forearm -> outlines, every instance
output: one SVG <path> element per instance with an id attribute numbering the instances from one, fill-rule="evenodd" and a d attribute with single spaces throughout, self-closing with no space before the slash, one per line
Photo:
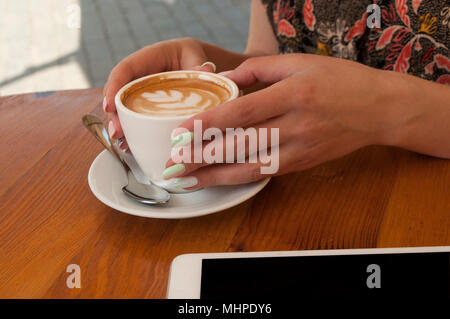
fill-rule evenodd
<path id="1" fill-rule="evenodd" d="M 391 86 L 390 90 L 394 105 L 405 114 L 393 114 L 400 118 L 400 124 L 396 129 L 391 132 L 391 136 L 387 138 L 388 144 L 400 147 L 428 155 L 444 158 L 450 158 L 450 87 L 445 85 L 435 83 L 408 75 L 397 74 L 392 78 L 396 85 L 390 85 L 393 83 L 386 83 Z"/>

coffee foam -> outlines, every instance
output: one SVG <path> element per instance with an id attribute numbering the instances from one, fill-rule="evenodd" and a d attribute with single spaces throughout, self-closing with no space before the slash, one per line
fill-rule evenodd
<path id="1" fill-rule="evenodd" d="M 123 104 L 129 109 L 135 112 L 147 115 L 162 117 L 167 116 L 179 116 L 192 115 L 204 111 L 221 104 L 229 99 L 231 95 L 231 91 L 227 84 L 212 80 L 211 78 L 201 77 L 195 74 L 185 73 L 180 79 L 180 74 L 176 77 L 165 75 L 150 78 L 137 83 L 124 91 L 121 97 Z"/>

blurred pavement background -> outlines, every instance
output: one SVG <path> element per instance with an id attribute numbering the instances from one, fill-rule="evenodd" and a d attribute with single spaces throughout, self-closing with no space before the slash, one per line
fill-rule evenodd
<path id="1" fill-rule="evenodd" d="M 0 96 L 37 91 L 46 91 L 95 87 L 103 87 L 110 70 L 124 57 L 142 47 L 155 42 L 185 36 L 194 37 L 236 51 L 243 51 L 247 40 L 250 0 L 0 0 Z"/>

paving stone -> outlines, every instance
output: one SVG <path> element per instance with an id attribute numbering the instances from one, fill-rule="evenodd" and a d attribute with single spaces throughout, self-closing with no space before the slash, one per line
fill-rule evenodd
<path id="1" fill-rule="evenodd" d="M 154 29 L 150 28 L 146 28 L 148 29 L 142 29 L 137 33 L 135 33 L 136 39 L 137 39 L 139 48 L 152 44 L 156 42 L 160 41 L 160 39 L 159 35 L 155 33 Z"/>
<path id="2" fill-rule="evenodd" d="M 127 56 L 138 49 L 135 45 L 130 37 L 125 37 L 119 36 L 121 37 L 114 37 L 110 39 L 109 40 L 113 49 L 113 55 L 115 64 L 116 63 L 123 59 L 123 58 Z"/>
<path id="3" fill-rule="evenodd" d="M 82 37 L 89 40 L 100 39 L 106 37 L 101 21 L 98 16 L 95 12 L 85 12 L 87 13 L 82 13 L 82 21 L 81 25 Z"/>
<path id="4" fill-rule="evenodd" d="M 150 20 L 153 27 L 159 31 L 160 33 L 173 31 L 178 29 L 177 24 L 175 23 L 173 18 L 161 17 L 155 17 Z"/>
<path id="5" fill-rule="evenodd" d="M 170 16 L 169 9 L 166 5 L 160 3 L 156 3 L 145 7 L 145 9 L 151 19 L 157 18 L 158 19 L 169 19 Z"/>
<path id="6" fill-rule="evenodd" d="M 113 0 L 108 2 L 102 2 L 98 5 L 99 17 L 104 26 L 106 30 L 107 36 L 110 37 L 116 36 L 119 34 L 123 34 L 127 33 L 127 26 L 124 17 L 124 13 L 119 10 L 116 3 Z"/>
<path id="7" fill-rule="evenodd" d="M 186 35 L 182 32 L 176 29 L 172 29 L 174 30 L 168 30 L 161 32 L 160 37 L 161 35 L 162 40 L 168 40 L 172 39 L 181 38 L 185 36 Z"/>
<path id="8" fill-rule="evenodd" d="M 172 11 L 172 14 L 175 19 L 182 25 L 187 24 L 198 22 L 198 20 L 192 12 L 184 7 L 180 6 L 176 6 Z"/>
<path id="9" fill-rule="evenodd" d="M 102 81 L 106 80 L 109 73 L 115 64 L 111 55 L 110 49 L 104 40 L 102 41 L 98 41 L 86 43 L 85 48 L 87 53 L 87 57 L 89 64 L 93 69 L 91 72 L 93 81 L 102 80 Z"/>
<path id="10" fill-rule="evenodd" d="M 191 23 L 184 25 L 185 36 L 186 35 L 187 36 L 196 38 L 201 37 L 208 36 L 208 29 L 203 25 L 197 22 L 193 23 Z"/>
<path id="11" fill-rule="evenodd" d="M 22 1 L 0 0 L 0 12 L 8 12 L 0 18 L 0 85 L 0 95 L 12 94 L 35 90 L 52 90 L 103 86 L 110 71 L 119 60 L 138 49 L 158 41 L 188 36 L 219 45 L 231 50 L 242 51 L 245 47 L 248 29 L 250 0 L 77 0 L 56 0 Z M 69 28 L 68 21 L 71 12 L 69 6 L 79 5 L 81 16 L 81 29 Z"/>
<path id="12" fill-rule="evenodd" d="M 82 0 L 78 2 L 82 10 L 82 12 L 95 12 L 97 9 L 97 2 L 99 1 L 93 0 Z"/>

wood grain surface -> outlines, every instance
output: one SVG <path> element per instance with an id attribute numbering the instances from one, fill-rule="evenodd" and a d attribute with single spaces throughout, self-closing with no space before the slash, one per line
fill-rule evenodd
<path id="1" fill-rule="evenodd" d="M 162 220 L 142 218 L 120 213 L 99 202 L 90 191 L 87 179 L 89 166 L 103 148 L 81 124 L 81 116 L 89 111 L 101 116 L 101 89 L 91 89 L 0 97 L 0 175 L 0 298 L 165 298 L 170 263 L 174 257 L 182 253 L 242 251 L 428 246 L 450 245 L 450 161 L 428 157 L 398 149 L 383 147 L 368 147 L 340 159 L 306 171 L 275 178 L 256 196 L 238 206 L 216 214 L 186 220 Z M 66 285 L 68 264 L 80 264 L 82 288 L 69 290 Z"/>

